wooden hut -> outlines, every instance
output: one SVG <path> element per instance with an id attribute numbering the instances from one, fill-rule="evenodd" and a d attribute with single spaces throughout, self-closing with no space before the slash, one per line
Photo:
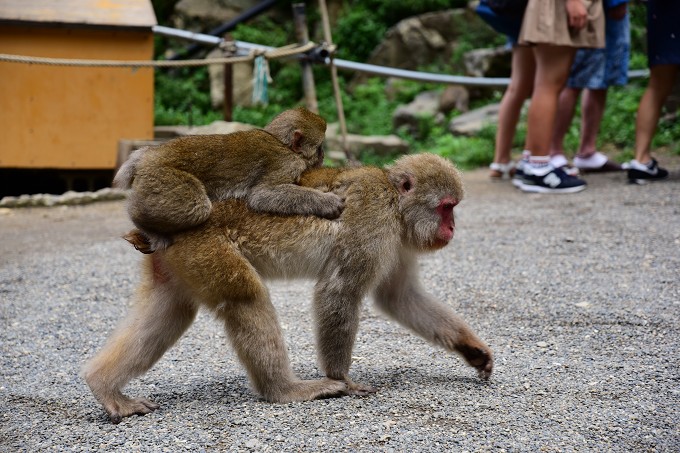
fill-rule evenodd
<path id="1" fill-rule="evenodd" d="M 153 138 L 153 69 L 51 66 L 0 61 L 0 169 L 44 169 L 113 170 L 116 165 L 118 144 L 120 139 L 141 140 Z M 70 59 L 125 60 L 150 60 L 154 57 L 152 27 L 157 23 L 150 0 L 0 0 L 0 53 L 7 54 Z"/>

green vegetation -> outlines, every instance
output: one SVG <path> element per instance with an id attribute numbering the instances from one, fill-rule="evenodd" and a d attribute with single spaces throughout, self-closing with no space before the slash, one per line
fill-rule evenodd
<path id="1" fill-rule="evenodd" d="M 409 102 L 421 91 L 443 89 L 440 85 L 404 81 L 390 82 L 391 97 L 386 96 L 386 79 L 372 78 L 360 85 L 352 87 L 351 97 L 348 88 L 353 74 L 340 72 L 340 82 L 348 128 L 351 133 L 370 135 L 397 133 L 409 142 L 413 151 L 430 151 L 452 159 L 463 168 L 472 168 L 488 164 L 492 160 L 495 126 L 487 127 L 474 137 L 453 137 L 444 125 L 459 112 L 453 112 L 443 125 L 438 125 L 432 117 L 421 118 L 421 135 L 417 139 L 401 131 L 393 131 L 391 115 L 400 104 Z M 348 0 L 345 8 L 333 30 L 339 58 L 360 62 L 365 61 L 389 28 L 404 18 L 425 12 L 467 5 L 467 0 L 424 0 L 409 2 L 391 2 L 387 0 Z M 156 124 L 206 124 L 222 118 L 222 112 L 211 107 L 209 80 L 206 67 L 156 71 Z M 610 89 L 605 116 L 598 141 L 602 148 L 615 153 L 618 160 L 629 159 L 634 141 L 634 116 L 647 79 L 633 80 L 628 86 Z M 269 106 L 235 107 L 234 120 L 263 126 L 277 113 L 299 103 L 303 97 L 300 67 L 292 62 L 271 61 L 270 68 L 274 81 L 269 87 Z M 232 34 L 235 39 L 275 46 L 281 46 L 295 41 L 293 26 L 284 27 L 264 15 L 236 28 Z M 631 2 L 632 48 L 631 68 L 645 68 L 645 10 L 643 5 Z M 314 72 L 320 112 L 330 122 L 338 121 L 328 68 L 315 65 Z M 480 40 L 474 30 L 470 30 L 459 43 L 451 61 L 433 63 L 423 70 L 450 74 L 459 70 L 464 53 L 479 46 Z M 666 147 L 680 154 L 680 121 L 674 118 L 663 120 L 654 141 L 654 147 Z M 576 149 L 579 138 L 579 111 L 565 141 L 566 149 Z M 317 41 L 322 41 L 318 15 L 312 2 L 308 7 L 308 20 Z M 359 156 L 364 162 L 382 164 L 397 156 L 379 157 L 365 149 Z M 160 23 L 164 21 L 160 14 L 167 14 L 175 0 L 155 0 Z M 499 101 L 503 90 L 489 92 L 488 98 L 475 101 L 473 107 Z M 526 123 L 522 118 L 515 141 L 515 149 L 521 149 L 525 135 Z M 157 54 L 163 54 L 172 43 L 164 38 L 157 38 Z M 187 43 L 172 42 L 179 50 Z"/>

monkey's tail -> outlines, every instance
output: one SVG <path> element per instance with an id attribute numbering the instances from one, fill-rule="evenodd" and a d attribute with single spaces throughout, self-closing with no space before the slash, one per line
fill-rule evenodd
<path id="1" fill-rule="evenodd" d="M 113 186 L 122 189 L 130 189 L 137 169 L 138 164 L 144 152 L 146 152 L 149 147 L 148 146 L 135 150 L 121 166 L 113 179 Z"/>

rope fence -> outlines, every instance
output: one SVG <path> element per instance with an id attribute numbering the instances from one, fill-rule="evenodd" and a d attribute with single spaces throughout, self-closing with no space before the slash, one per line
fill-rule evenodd
<path id="1" fill-rule="evenodd" d="M 18 55 L 6 54 L 0 54 L 0 61 L 29 64 L 77 67 L 126 67 L 133 68 L 152 67 L 156 68 L 173 67 L 205 66 L 215 64 L 231 64 L 251 61 L 260 56 L 270 59 L 284 58 L 305 53 L 317 48 L 317 44 L 310 42 L 304 45 L 291 45 L 278 48 L 253 48 L 247 55 L 239 56 L 204 59 L 178 60 L 106 60 L 72 59 L 54 58 Z"/>
<path id="2" fill-rule="evenodd" d="M 26 64 L 91 67 L 120 67 L 139 68 L 150 67 L 155 68 L 201 66 L 250 62 L 260 56 L 269 59 L 284 58 L 309 54 L 321 56 L 312 60 L 319 61 L 328 66 L 332 65 L 340 69 L 366 73 L 381 76 L 398 78 L 424 82 L 470 86 L 501 87 L 509 85 L 510 78 L 493 78 L 452 75 L 415 71 L 375 65 L 333 58 L 335 48 L 324 43 L 318 44 L 311 41 L 303 45 L 294 44 L 278 48 L 239 41 L 227 41 L 218 37 L 160 26 L 153 26 L 153 32 L 161 35 L 190 40 L 201 43 L 215 45 L 234 44 L 236 48 L 236 55 L 226 57 L 203 59 L 177 60 L 158 60 L 144 61 L 72 59 L 53 58 L 7 54 L 0 54 L 0 61 Z M 628 71 L 628 77 L 632 79 L 648 77 L 649 71 L 645 69 Z"/>

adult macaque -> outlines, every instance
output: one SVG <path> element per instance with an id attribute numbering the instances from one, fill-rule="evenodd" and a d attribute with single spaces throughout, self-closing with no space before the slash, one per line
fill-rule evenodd
<path id="1" fill-rule="evenodd" d="M 314 215 L 326 218 L 336 218 L 343 209 L 343 201 L 338 195 L 296 185 L 304 170 L 322 165 L 324 155 L 322 146 L 326 128 L 325 119 L 303 108 L 281 112 L 264 130 L 254 130 L 229 134 L 180 137 L 158 146 L 143 148 L 134 152 L 122 166 L 114 179 L 114 186 L 132 189 L 128 202 L 128 212 L 133 223 L 149 238 L 150 246 L 139 249 L 148 253 L 158 248 L 164 248 L 172 243 L 172 234 L 202 224 L 209 217 L 214 201 L 230 198 L 243 198 L 251 209 L 261 212 L 289 215 Z"/>
<path id="2" fill-rule="evenodd" d="M 464 196 L 459 173 L 451 163 L 435 155 L 423 154 L 403 157 L 385 170 L 367 167 L 342 170 L 314 169 L 302 175 L 302 185 L 331 188 L 346 198 L 345 209 L 337 222 L 315 217 L 287 217 L 252 212 L 243 201 L 230 199 L 216 203 L 209 220 L 197 228 L 177 234 L 173 246 L 145 257 L 144 274 L 132 311 L 102 349 L 84 368 L 84 378 L 114 423 L 128 415 L 149 413 L 159 406 L 143 398 L 127 398 L 120 392 L 129 380 L 146 372 L 191 324 L 201 304 L 209 308 L 224 322 L 229 337 L 257 392 L 270 402 L 288 402 L 343 395 L 373 393 L 375 388 L 351 381 L 349 374 L 353 346 L 358 326 L 360 305 L 364 295 L 371 291 L 379 309 L 422 337 L 450 351 L 457 352 L 487 380 L 493 369 L 492 351 L 450 307 L 436 300 L 423 289 L 418 278 L 417 253 L 437 250 L 447 245 L 454 235 L 454 208 Z M 292 372 L 276 313 L 262 278 L 305 277 L 318 279 L 313 300 L 319 362 L 326 377 L 318 380 L 299 380 Z"/>

